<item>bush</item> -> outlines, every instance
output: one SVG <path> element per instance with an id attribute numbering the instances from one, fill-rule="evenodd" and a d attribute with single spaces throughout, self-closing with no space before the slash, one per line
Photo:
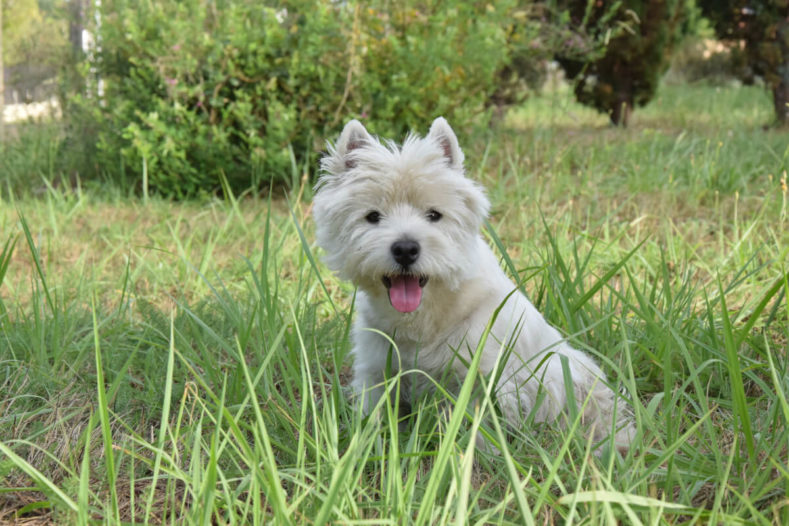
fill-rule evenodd
<path id="1" fill-rule="evenodd" d="M 139 185 L 144 171 L 153 190 L 171 197 L 185 197 L 218 190 L 225 178 L 234 191 L 300 178 L 328 137 L 333 139 L 343 122 L 353 117 L 364 119 L 371 130 L 382 135 L 399 135 L 442 114 L 462 129 L 482 113 L 496 86 L 496 74 L 508 60 L 506 28 L 516 2 L 427 4 L 411 0 L 395 3 L 372 0 L 349 2 L 290 0 L 262 5 L 258 0 L 225 0 L 207 4 L 201 0 L 138 2 L 131 0 L 105 0 L 102 5 L 99 58 L 90 64 L 105 86 L 103 96 L 73 97 L 68 106 L 76 127 L 100 169 L 117 179 L 124 171 Z"/>
<path id="2" fill-rule="evenodd" d="M 345 50 L 340 23 L 329 3 L 296 5 L 291 11 L 262 6 L 252 0 L 217 2 L 212 10 L 199 0 L 149 2 L 141 3 L 130 0 L 113 0 L 102 3 L 101 52 L 95 66 L 106 87 L 101 106 L 93 99 L 78 99 L 75 106 L 81 117 L 95 121 L 97 153 L 105 169 L 114 170 L 121 166 L 138 182 L 146 171 L 151 188 L 167 196 L 183 197 L 216 190 L 224 176 L 233 189 L 247 189 L 255 176 L 267 175 L 277 180 L 289 173 L 294 149 L 302 153 L 310 148 L 309 132 L 323 124 L 316 119 L 317 108 L 331 107 L 337 92 L 342 92 L 344 79 L 342 66 Z"/>
<path id="3" fill-rule="evenodd" d="M 632 110 L 637 106 L 646 104 L 654 96 L 661 76 L 668 67 L 670 51 L 686 30 L 688 20 L 693 18 L 696 8 L 693 0 L 627 0 L 617 3 L 612 7 L 602 2 L 593 3 L 586 0 L 570 0 L 558 2 L 567 6 L 571 15 L 571 23 L 580 33 L 588 29 L 594 34 L 602 32 L 609 33 L 611 26 L 620 28 L 612 35 L 603 55 L 590 62 L 560 55 L 559 59 L 568 76 L 576 80 L 575 94 L 578 101 L 610 116 L 612 124 L 626 126 Z"/>

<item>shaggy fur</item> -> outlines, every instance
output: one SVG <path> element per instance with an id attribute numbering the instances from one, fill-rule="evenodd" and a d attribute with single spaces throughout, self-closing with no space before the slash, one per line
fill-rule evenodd
<path id="1" fill-rule="evenodd" d="M 567 408 L 561 358 L 566 355 L 574 385 L 574 397 L 579 404 L 589 398 L 583 417 L 599 440 L 616 428 L 614 440 L 619 449 L 627 448 L 635 431 L 615 393 L 606 385 L 604 373 L 588 355 L 571 347 L 520 292 L 500 267 L 496 257 L 479 232 L 490 207 L 482 188 L 464 176 L 463 155 L 453 131 L 443 118 L 435 119 L 426 138 L 409 135 L 401 146 L 372 137 L 356 119 L 348 122 L 336 144 L 323 159 L 313 208 L 319 245 L 326 251 L 326 264 L 342 278 L 358 286 L 358 314 L 353 330 L 354 378 L 352 384 L 368 410 L 381 396 L 390 341 L 372 328 L 394 339 L 399 357 L 391 367 L 421 370 L 457 389 L 466 372 L 463 362 L 475 348 L 495 310 L 504 302 L 484 349 L 479 368 L 484 375 L 492 371 L 503 348 L 511 346 L 496 389 L 496 399 L 507 420 L 516 426 L 533 410 L 536 422 L 553 421 Z M 420 375 L 408 375 L 403 393 L 418 393 L 432 385 Z"/>

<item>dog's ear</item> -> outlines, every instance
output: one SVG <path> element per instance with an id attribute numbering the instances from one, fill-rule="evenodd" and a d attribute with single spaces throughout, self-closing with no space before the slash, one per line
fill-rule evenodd
<path id="1" fill-rule="evenodd" d="M 464 156 L 459 146 L 456 135 L 446 120 L 442 117 L 438 117 L 433 122 L 427 137 L 435 141 L 441 148 L 450 165 L 454 169 L 461 170 L 463 166 Z"/>
<path id="2" fill-rule="evenodd" d="M 356 162 L 353 156 L 348 155 L 353 151 L 366 146 L 372 144 L 373 140 L 365 128 L 359 121 L 354 119 L 348 122 L 345 126 L 335 147 L 336 154 L 344 160 L 345 168 L 349 169 L 354 167 Z"/>

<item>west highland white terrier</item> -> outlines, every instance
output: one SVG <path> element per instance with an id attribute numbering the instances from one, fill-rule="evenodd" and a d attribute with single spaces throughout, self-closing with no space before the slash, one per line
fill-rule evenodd
<path id="1" fill-rule="evenodd" d="M 318 244 L 326 251 L 325 263 L 342 278 L 358 286 L 357 315 L 353 328 L 354 387 L 367 411 L 383 396 L 385 371 L 419 369 L 456 391 L 467 372 L 467 365 L 497 307 L 502 307 L 487 339 L 479 365 L 482 374 L 491 374 L 499 361 L 495 398 L 501 411 L 510 424 L 517 427 L 531 412 L 535 422 L 550 422 L 568 411 L 562 357 L 566 357 L 577 405 L 585 404 L 582 420 L 599 440 L 614 433 L 614 444 L 621 450 L 627 449 L 635 432 L 622 400 L 607 386 L 604 374 L 592 358 L 569 345 L 507 277 L 480 231 L 490 206 L 482 187 L 464 176 L 464 157 L 454 132 L 444 118 L 436 118 L 425 138 L 410 134 L 401 146 L 372 137 L 360 122 L 352 120 L 345 127 L 337 143 L 321 161 L 322 170 L 313 204 Z M 434 385 L 422 375 L 403 375 L 402 395 L 418 394 Z"/>

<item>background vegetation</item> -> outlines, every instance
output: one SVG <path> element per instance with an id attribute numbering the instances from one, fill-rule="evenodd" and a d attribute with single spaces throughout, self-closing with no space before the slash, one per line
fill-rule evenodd
<path id="1" fill-rule="evenodd" d="M 776 121 L 783 125 L 789 124 L 789 0 L 727 0 L 723 2 L 700 0 L 699 4 L 712 23 L 718 37 L 731 45 L 734 53 L 740 57 L 743 66 L 740 74 L 747 82 L 753 82 L 756 77 L 761 78 L 772 93 Z"/>
<path id="2" fill-rule="evenodd" d="M 268 185 L 272 181 L 294 183 L 325 145 L 326 135 L 350 116 L 363 117 L 378 134 L 401 134 L 434 115 L 449 115 L 461 126 L 469 126 L 484 109 L 496 86 L 494 79 L 508 59 L 507 35 L 518 7 L 516 2 L 432 4 L 412 1 L 393 4 L 374 0 L 345 3 L 290 0 L 264 7 L 252 0 L 218 2 L 206 10 L 203 1 L 140 3 L 112 0 L 102 4 L 101 47 L 94 71 L 108 86 L 98 105 L 95 97 L 71 101 L 97 160 L 110 178 L 118 178 L 118 161 L 122 161 L 121 171 L 165 195 L 181 197 L 216 191 L 225 180 L 235 191 Z M 524 13 L 518 31 L 529 31 L 529 22 Z"/>
<path id="3" fill-rule="evenodd" d="M 589 56 L 573 57 L 559 55 L 560 62 L 569 76 L 576 80 L 575 93 L 578 101 L 610 116 L 612 124 L 626 126 L 634 108 L 645 104 L 651 100 L 655 94 L 662 75 L 668 67 L 673 49 L 682 37 L 696 30 L 698 10 L 693 0 L 640 1 L 636 0 L 622 2 L 619 8 L 612 10 L 607 2 L 592 3 L 582 0 L 565 2 L 569 12 L 571 26 L 596 33 L 609 32 L 618 25 L 622 28 L 608 39 L 604 50 L 599 57 L 590 60 Z"/>
<path id="4" fill-rule="evenodd" d="M 786 2 L 730 2 L 722 11 L 695 0 L 631 0 L 616 3 L 560 0 L 491 3 L 358 0 L 354 2 L 281 0 L 263 5 L 253 0 L 105 1 L 21 0 L 4 4 L 4 60 L 9 66 L 34 65 L 41 74 L 60 68 L 58 84 L 64 117 L 47 146 L 63 183 L 73 187 L 76 176 L 85 181 L 111 181 L 141 193 L 180 198 L 264 189 L 274 184 L 295 188 L 325 145 L 325 140 L 347 117 L 361 118 L 372 131 L 383 136 L 400 135 L 439 114 L 468 132 L 485 127 L 541 88 L 556 58 L 573 85 L 577 100 L 609 116 L 614 124 L 626 125 L 634 108 L 652 101 L 662 76 L 683 37 L 706 39 L 719 35 L 728 43 L 724 54 L 740 64 L 726 72 L 749 80 L 761 79 L 774 95 L 775 121 L 783 122 L 785 74 L 789 69 L 789 48 L 783 43 Z M 10 186 L 41 175 L 33 159 L 28 170 L 9 173 Z"/>

